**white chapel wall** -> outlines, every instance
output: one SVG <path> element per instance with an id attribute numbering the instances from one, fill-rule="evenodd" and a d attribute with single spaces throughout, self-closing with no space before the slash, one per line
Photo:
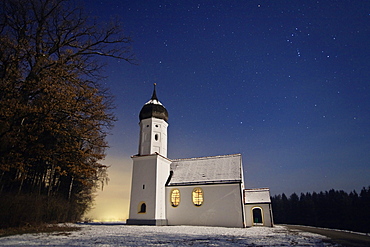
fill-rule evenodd
<path id="1" fill-rule="evenodd" d="M 271 209 L 271 204 L 267 203 L 261 204 L 255 203 L 257 204 L 247 204 L 243 207 L 245 207 L 245 211 L 246 225 L 248 227 L 254 226 L 256 225 L 272 227 L 273 225 L 273 219 L 271 218 L 272 214 L 270 211 Z M 262 211 L 262 220 L 263 220 L 262 224 L 254 224 L 253 219 L 253 214 L 252 210 L 255 208 L 260 208 Z"/>
<path id="2" fill-rule="evenodd" d="M 241 184 L 219 184 L 217 185 L 203 185 L 181 186 L 172 186 L 166 188 L 166 206 L 168 225 L 192 225 L 213 226 L 236 227 L 243 227 L 243 212 L 244 208 L 241 193 Z M 192 201 L 192 191 L 196 188 L 201 188 L 203 191 L 204 203 L 200 206 L 195 206 Z M 170 196 L 171 190 L 176 188 L 180 190 L 180 204 L 176 207 L 171 207 Z"/>
<path id="3" fill-rule="evenodd" d="M 133 167 L 132 182 L 131 193 L 130 208 L 129 219 L 155 219 L 155 204 L 154 206 L 156 191 L 155 180 L 155 176 L 152 175 L 156 173 L 156 156 L 146 156 L 142 157 L 133 157 Z M 139 213 L 139 206 L 141 202 L 145 202 L 146 206 L 146 213 Z"/>
<path id="4" fill-rule="evenodd" d="M 170 165 L 171 161 L 159 155 L 155 154 L 154 155 L 140 156 L 133 157 L 133 175 L 129 219 L 166 219 L 165 202 L 165 184 L 167 180 L 170 169 Z M 146 205 L 146 213 L 139 213 L 139 205 L 144 202 Z"/>
<path id="5" fill-rule="evenodd" d="M 167 131 L 168 123 L 162 119 L 154 118 L 149 118 L 141 120 L 140 125 L 140 138 L 139 155 L 145 155 L 152 154 L 156 152 L 166 157 L 167 155 Z"/>
<path id="6" fill-rule="evenodd" d="M 157 164 L 156 177 L 157 181 L 156 182 L 156 189 L 157 195 L 156 200 L 155 219 L 166 219 L 166 190 L 165 185 L 167 180 L 170 173 L 170 165 L 171 161 L 166 158 L 163 157 L 158 155 Z"/>

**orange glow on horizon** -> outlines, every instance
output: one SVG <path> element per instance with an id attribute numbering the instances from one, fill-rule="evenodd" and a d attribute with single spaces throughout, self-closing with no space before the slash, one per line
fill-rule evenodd
<path id="1" fill-rule="evenodd" d="M 94 222 L 109 222 L 124 221 L 128 218 L 129 208 L 129 201 L 131 185 L 131 181 L 132 163 L 131 159 L 127 158 L 112 157 L 108 157 L 104 162 L 105 164 L 110 166 L 108 170 L 109 181 L 108 185 L 105 185 L 103 191 L 98 191 L 93 208 L 83 217 L 87 220 L 90 220 Z"/>

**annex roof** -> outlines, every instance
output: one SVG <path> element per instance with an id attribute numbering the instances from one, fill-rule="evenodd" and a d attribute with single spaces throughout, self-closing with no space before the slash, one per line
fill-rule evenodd
<path id="1" fill-rule="evenodd" d="M 228 155 L 207 157 L 184 159 L 172 160 L 171 167 L 171 174 L 167 183 L 168 186 L 183 185 L 204 184 L 227 183 L 243 182 L 242 169 L 242 158 L 241 154 L 234 154 L 232 155 Z"/>
<path id="2" fill-rule="evenodd" d="M 270 192 L 268 188 L 261 188 L 259 189 L 245 189 L 244 192 L 245 204 L 254 203 L 271 203 L 270 194 Z"/>

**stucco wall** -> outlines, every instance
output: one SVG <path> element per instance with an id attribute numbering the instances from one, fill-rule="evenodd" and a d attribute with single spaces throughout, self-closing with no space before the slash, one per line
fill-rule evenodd
<path id="1" fill-rule="evenodd" d="M 157 161 L 156 178 L 156 204 L 155 215 L 155 219 L 166 219 L 166 211 L 165 207 L 166 199 L 166 192 L 165 185 L 167 180 L 170 173 L 170 165 L 171 161 L 160 156 L 156 156 L 158 157 Z"/>
<path id="2" fill-rule="evenodd" d="M 271 218 L 270 210 L 271 208 L 271 204 L 265 203 L 267 204 L 247 204 L 243 207 L 245 207 L 245 214 L 246 222 L 246 226 L 254 226 L 253 221 L 253 214 L 252 212 L 253 208 L 257 207 L 262 209 L 262 220 L 263 220 L 262 224 L 258 224 L 256 225 L 271 226 L 269 227 L 273 226 L 273 222 Z"/>
<path id="3" fill-rule="evenodd" d="M 156 152 L 166 157 L 167 155 L 167 131 L 168 123 L 161 119 L 153 118 L 149 118 L 147 119 L 143 119 L 140 123 L 140 136 L 139 155 L 145 155 L 152 154 Z M 157 139 L 154 137 L 157 136 Z"/>
<path id="4" fill-rule="evenodd" d="M 133 158 L 133 170 L 131 194 L 129 219 L 165 219 L 165 210 L 164 206 L 165 200 L 165 190 L 164 185 L 168 177 L 170 161 L 158 155 L 154 154 L 155 155 L 143 156 L 137 156 Z M 145 201 L 146 207 L 146 213 L 138 213 L 140 203 Z"/>
<path id="5" fill-rule="evenodd" d="M 191 186 L 172 186 L 166 188 L 166 206 L 168 225 L 195 225 L 214 226 L 237 227 L 243 227 L 243 205 L 241 193 L 241 184 L 236 184 L 203 185 Z M 200 206 L 195 206 L 192 201 L 192 192 L 194 188 L 201 188 L 203 191 L 204 203 Z M 170 196 L 171 190 L 176 188 L 180 190 L 180 204 L 176 207 L 171 207 Z"/>

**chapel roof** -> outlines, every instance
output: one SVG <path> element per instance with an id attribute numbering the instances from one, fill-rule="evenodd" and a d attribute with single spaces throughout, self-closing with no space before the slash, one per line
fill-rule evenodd
<path id="1" fill-rule="evenodd" d="M 170 177 L 167 183 L 168 186 L 186 185 L 205 184 L 228 183 L 239 183 L 243 182 L 242 169 L 242 163 L 241 154 L 235 154 L 231 155 L 227 155 L 207 157 L 184 159 L 173 160 L 170 167 L 171 171 Z"/>
<path id="2" fill-rule="evenodd" d="M 156 93 L 156 83 L 154 83 L 154 88 L 153 93 L 151 98 L 142 108 L 140 112 L 139 117 L 140 121 L 144 119 L 151 118 L 153 117 L 165 120 L 167 123 L 168 119 L 168 113 L 166 109 L 158 99 Z"/>

